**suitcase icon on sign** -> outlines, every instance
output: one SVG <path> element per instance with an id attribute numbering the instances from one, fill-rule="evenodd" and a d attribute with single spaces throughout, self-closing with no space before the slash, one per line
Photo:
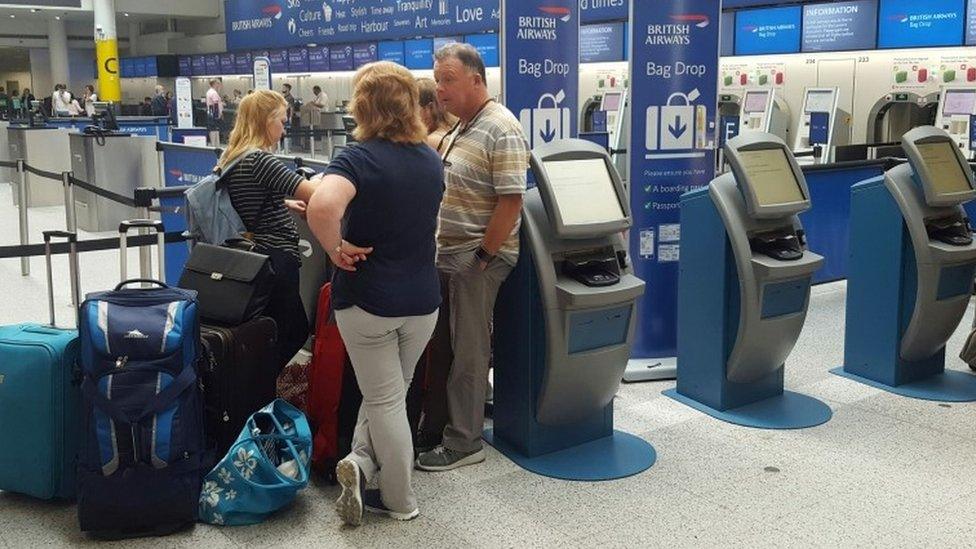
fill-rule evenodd
<path id="1" fill-rule="evenodd" d="M 528 138 L 530 148 L 559 139 L 568 138 L 570 130 L 570 110 L 566 108 L 560 108 L 560 104 L 565 98 L 565 92 L 561 90 L 555 95 L 547 93 L 540 96 L 536 108 L 521 109 L 519 119 Z M 542 106 L 551 101 L 552 107 Z"/>
<path id="2" fill-rule="evenodd" d="M 695 106 L 691 103 L 700 96 L 697 89 L 687 94 L 678 92 L 670 95 L 665 106 L 649 106 L 646 111 L 646 129 L 645 146 L 648 151 L 681 150 L 689 150 L 694 148 Z"/>

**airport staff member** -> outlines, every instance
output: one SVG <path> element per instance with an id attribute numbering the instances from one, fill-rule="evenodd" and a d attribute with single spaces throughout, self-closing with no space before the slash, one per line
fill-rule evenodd
<path id="1" fill-rule="evenodd" d="M 156 85 L 152 102 L 151 112 L 153 116 L 167 116 L 169 111 L 168 104 L 165 93 L 167 93 L 163 85 Z"/>
<path id="2" fill-rule="evenodd" d="M 218 79 L 211 79 L 209 83 L 210 87 L 206 93 L 205 101 L 207 112 L 208 127 L 212 146 L 219 147 L 220 143 L 220 133 L 224 103 L 220 95 L 220 89 L 223 83 Z"/>
<path id="3" fill-rule="evenodd" d="M 509 110 L 489 97 L 484 64 L 477 50 L 469 44 L 454 43 L 444 46 L 435 53 L 434 74 L 439 102 L 460 120 L 447 138 L 442 155 L 445 172 L 446 189 L 439 216 L 438 267 L 449 279 L 451 333 L 454 357 L 447 383 L 448 422 L 440 446 L 419 456 L 416 463 L 421 470 L 442 471 L 481 462 L 485 459 L 481 440 L 484 418 L 484 406 L 491 349 L 490 330 L 495 299 L 500 286 L 515 265 L 519 251 L 518 233 L 529 158 L 527 142 L 519 122 Z"/>

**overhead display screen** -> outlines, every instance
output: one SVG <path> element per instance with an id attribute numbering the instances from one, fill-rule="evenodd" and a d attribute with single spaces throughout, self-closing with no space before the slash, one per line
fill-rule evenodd
<path id="1" fill-rule="evenodd" d="M 382 61 L 388 61 L 402 65 L 405 65 L 404 50 L 404 42 L 396 41 L 394 42 L 380 42 L 378 45 L 378 59 Z"/>
<path id="2" fill-rule="evenodd" d="M 326 72 L 330 70 L 330 51 L 328 46 L 320 46 L 309 48 L 309 70 L 312 72 Z"/>
<path id="3" fill-rule="evenodd" d="M 880 0 L 878 35 L 878 48 L 904 48 L 934 46 L 951 46 L 962 45 L 965 25 L 965 0 Z"/>
<path id="4" fill-rule="evenodd" d="M 477 49 L 486 67 L 495 67 L 499 66 L 498 44 L 498 34 L 479 34 L 477 35 L 469 35 L 465 36 L 465 42 L 471 45 Z"/>
<path id="5" fill-rule="evenodd" d="M 237 52 L 235 55 L 235 66 L 237 74 L 249 74 L 253 71 L 252 56 L 251 52 Z"/>
<path id="6" fill-rule="evenodd" d="M 801 47 L 802 52 L 861 50 L 876 48 L 877 28 L 877 0 L 856 0 L 852 1 L 804 5 L 803 12 L 802 42 Z"/>
<path id="7" fill-rule="evenodd" d="M 204 55 L 194 55 L 191 59 L 192 72 L 194 76 L 203 76 L 208 75 L 206 65 L 206 59 Z"/>
<path id="8" fill-rule="evenodd" d="M 273 73 L 281 73 L 288 72 L 288 49 L 274 49 L 269 50 L 268 57 L 270 62 L 270 66 Z"/>
<path id="9" fill-rule="evenodd" d="M 377 45 L 374 43 L 366 43 L 362 44 L 357 44 L 353 45 L 353 50 L 354 68 L 357 69 L 369 63 L 377 61 Z"/>
<path id="10" fill-rule="evenodd" d="M 922 161 L 929 171 L 931 177 L 930 186 L 938 195 L 948 195 L 965 192 L 972 190 L 963 169 L 958 160 L 953 143 L 947 140 L 935 143 L 916 144 Z"/>
<path id="11" fill-rule="evenodd" d="M 580 26 L 579 43 L 579 54 L 581 63 L 624 61 L 624 23 L 620 22 L 584 25 Z"/>
<path id="12" fill-rule="evenodd" d="M 353 49 L 351 45 L 344 45 L 342 46 L 333 46 L 330 50 L 330 63 L 332 71 L 339 71 L 354 70 Z"/>
<path id="13" fill-rule="evenodd" d="M 573 160 L 545 161 L 544 163 L 555 202 L 563 222 L 566 226 L 583 225 L 612 222 L 624 219 L 624 213 L 605 162 L 602 158 Z"/>
<path id="14" fill-rule="evenodd" d="M 735 34 L 734 39 L 736 55 L 746 55 L 788 53 L 796 53 L 800 51 L 801 28 L 801 6 L 789 6 L 788 7 L 748 10 L 736 12 Z"/>
<path id="15" fill-rule="evenodd" d="M 750 151 L 739 151 L 743 172 L 756 197 L 759 206 L 776 206 L 804 201 L 805 198 L 787 157 L 785 149 L 777 147 L 775 148 Z"/>
<path id="16" fill-rule="evenodd" d="M 288 64 L 290 72 L 305 72 L 309 70 L 308 48 L 303 47 L 298 48 L 292 48 L 288 50 Z"/>
<path id="17" fill-rule="evenodd" d="M 192 76 L 192 67 L 191 58 L 188 56 L 178 56 L 179 76 Z"/>
<path id="18" fill-rule="evenodd" d="M 433 44 L 431 39 L 418 39 L 416 40 L 409 40 L 405 41 L 405 60 L 407 68 L 420 70 L 433 68 Z"/>
<path id="19" fill-rule="evenodd" d="M 219 54 L 209 54 L 205 56 L 205 66 L 207 75 L 215 75 L 220 74 L 220 58 Z"/>
<path id="20" fill-rule="evenodd" d="M 224 53 L 219 56 L 220 73 L 229 75 L 236 73 L 236 60 L 233 53 Z"/>

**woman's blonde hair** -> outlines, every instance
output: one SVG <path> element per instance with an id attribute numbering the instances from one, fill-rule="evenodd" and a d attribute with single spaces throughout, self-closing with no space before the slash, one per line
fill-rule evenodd
<path id="1" fill-rule="evenodd" d="M 350 110 L 356 120 L 357 126 L 354 132 L 355 139 L 361 142 L 376 138 L 384 139 L 398 143 L 423 143 L 427 135 L 427 130 L 420 117 L 419 93 L 415 79 L 407 69 L 391 62 L 384 62 L 369 63 L 358 70 L 353 79 L 353 95 Z"/>
<path id="2" fill-rule="evenodd" d="M 269 122 L 282 111 L 287 111 L 287 103 L 283 95 L 276 91 L 268 90 L 257 90 L 242 99 L 238 107 L 235 123 L 230 135 L 228 145 L 219 159 L 217 167 L 221 169 L 249 149 L 267 149 L 275 145 L 268 133 Z"/>
<path id="3" fill-rule="evenodd" d="M 424 77 L 417 80 L 419 95 L 419 103 L 422 108 L 430 107 L 433 120 L 436 125 L 436 129 L 449 129 L 456 123 L 457 119 L 451 114 L 437 101 L 436 90 L 436 83 L 433 79 Z"/>

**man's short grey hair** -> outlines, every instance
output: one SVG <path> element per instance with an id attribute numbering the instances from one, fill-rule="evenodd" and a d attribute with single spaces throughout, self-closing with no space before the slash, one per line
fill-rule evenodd
<path id="1" fill-rule="evenodd" d="M 434 54 L 434 59 L 439 62 L 443 61 L 449 58 L 455 58 L 465 67 L 471 71 L 479 74 L 484 84 L 487 85 L 486 72 L 485 66 L 478 50 L 471 45 L 466 43 L 449 43 L 438 49 Z"/>

